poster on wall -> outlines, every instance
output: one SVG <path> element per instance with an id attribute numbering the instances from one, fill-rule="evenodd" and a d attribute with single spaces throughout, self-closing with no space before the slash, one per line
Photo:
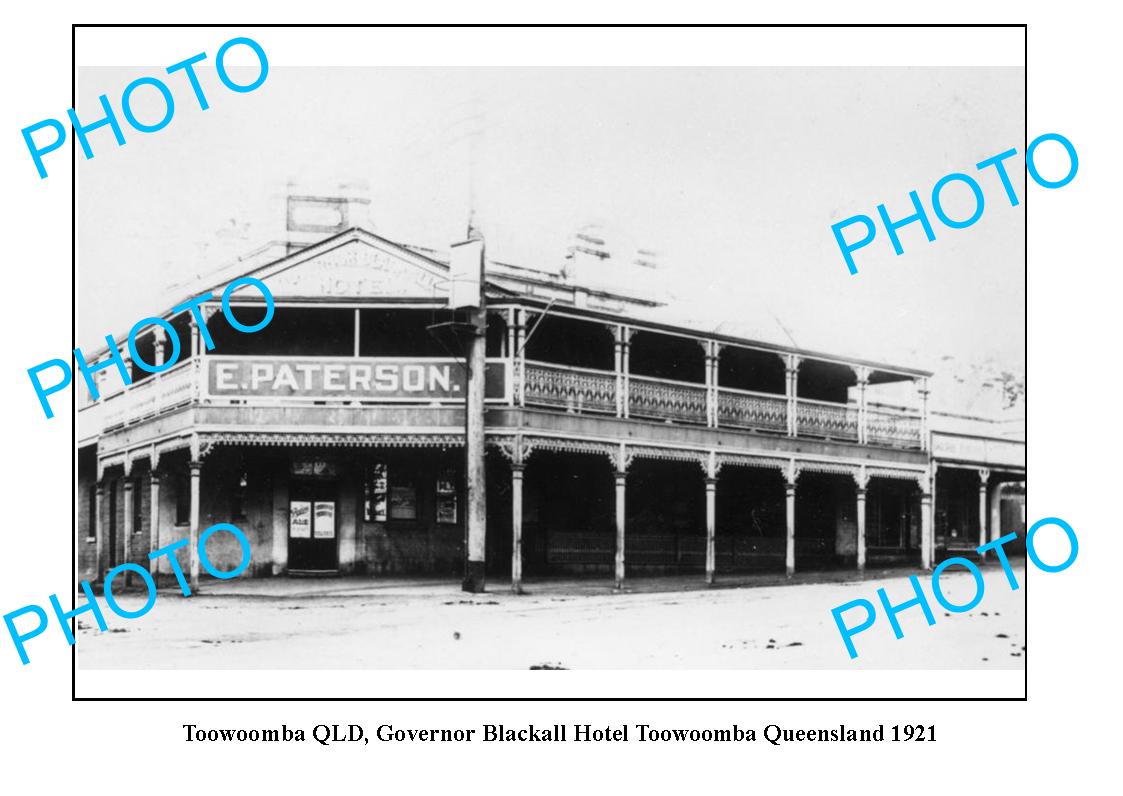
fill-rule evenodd
<path id="1" fill-rule="evenodd" d="M 416 494 L 415 488 L 411 486 L 395 486 L 390 488 L 390 518 L 395 519 L 416 519 L 417 515 Z"/>
<path id="2" fill-rule="evenodd" d="M 290 501 L 290 538 L 311 538 L 311 503 L 307 501 Z"/>
<path id="3" fill-rule="evenodd" d="M 457 498 L 455 494 L 450 495 L 438 495 L 436 511 L 436 520 L 438 524 L 455 524 L 457 521 Z"/>
<path id="4" fill-rule="evenodd" d="M 332 501 L 316 501 L 314 511 L 314 518 L 313 537 L 319 539 L 330 539 L 335 537 L 335 503 Z"/>
<path id="5" fill-rule="evenodd" d="M 385 463 L 380 462 L 368 467 L 364 484 L 364 520 L 368 522 L 383 522 L 387 520 L 388 498 L 388 482 L 387 467 Z"/>

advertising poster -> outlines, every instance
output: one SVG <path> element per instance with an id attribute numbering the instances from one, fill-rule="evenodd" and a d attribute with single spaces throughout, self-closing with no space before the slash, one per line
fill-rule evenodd
<path id="1" fill-rule="evenodd" d="M 391 486 L 389 493 L 389 515 L 391 519 L 402 520 L 412 520 L 417 519 L 417 500 L 416 489 L 412 486 Z"/>
<path id="2" fill-rule="evenodd" d="M 335 537 L 335 503 L 330 501 L 317 501 L 314 505 L 314 516 L 313 537 L 319 539 L 330 539 Z"/>
<path id="3" fill-rule="evenodd" d="M 304 539 L 311 538 L 312 516 L 312 504 L 307 501 L 290 501 L 290 537 Z"/>

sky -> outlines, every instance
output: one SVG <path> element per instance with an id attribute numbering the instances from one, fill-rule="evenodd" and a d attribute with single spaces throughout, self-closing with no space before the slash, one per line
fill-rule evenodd
<path id="1" fill-rule="evenodd" d="M 603 230 L 611 255 L 604 281 L 621 281 L 619 268 L 640 248 L 658 251 L 659 271 L 629 289 L 668 301 L 674 315 L 787 338 L 798 346 L 938 371 L 951 395 L 954 383 L 1004 371 L 1025 376 L 1025 206 L 1011 207 L 993 170 L 978 173 L 974 164 L 1012 147 L 1025 148 L 1023 68 L 273 68 L 261 88 L 243 95 L 224 90 L 212 70 L 198 69 L 211 109 L 202 112 L 187 86 L 170 81 L 177 103 L 171 124 L 152 135 L 125 128 L 128 145 L 118 148 L 105 128 L 90 135 L 96 157 L 77 166 L 77 340 L 88 346 L 169 305 L 168 285 L 188 282 L 283 234 L 283 197 L 290 183 L 315 190 L 345 182 L 369 187 L 373 231 L 391 240 L 440 249 L 463 237 L 470 209 L 486 238 L 491 259 L 557 271 L 577 229 L 594 222 Z M 871 245 L 855 253 L 859 274 L 848 273 L 830 225 L 855 214 L 875 216 L 881 202 L 895 219 L 912 213 L 908 192 L 916 189 L 929 211 L 932 186 L 951 171 L 977 175 L 987 203 L 973 227 L 953 231 L 932 218 L 937 240 L 929 243 L 916 223 L 900 231 L 905 254 L 896 257 L 882 228 Z M 79 70 L 76 112 L 96 119 L 98 93 L 118 101 L 123 87 L 138 76 L 161 74 L 162 68 L 116 67 Z M 974 206 L 961 184 L 943 194 L 948 214 L 962 219 Z M 160 118 L 163 106 L 139 91 L 132 106 L 140 118 Z M 1010 170 L 1017 196 L 1025 198 L 1025 170 L 1016 157 Z"/>

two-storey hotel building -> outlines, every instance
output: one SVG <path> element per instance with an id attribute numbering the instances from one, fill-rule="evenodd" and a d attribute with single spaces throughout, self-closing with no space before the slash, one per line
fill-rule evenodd
<path id="1" fill-rule="evenodd" d="M 929 412 L 929 371 L 800 349 L 654 320 L 656 303 L 553 274 L 488 261 L 486 272 L 486 570 L 493 580 L 596 572 L 620 585 L 633 575 L 692 573 L 711 582 L 725 573 L 794 571 L 903 563 L 927 568 L 949 551 L 962 552 L 1017 526 L 1025 470 L 1024 445 L 979 422 Z M 413 573 L 459 577 L 465 562 L 464 372 L 456 353 L 428 328 L 449 319 L 447 256 L 386 240 L 348 222 L 345 203 L 338 210 L 338 223 L 317 229 L 318 242 L 266 248 L 188 296 L 220 291 L 234 278 L 248 274 L 268 284 L 276 305 L 272 322 L 254 335 L 234 331 L 214 303 L 203 307 L 215 348 L 207 350 L 189 313 L 151 307 L 175 327 L 184 347 L 177 365 L 155 376 L 130 363 L 134 383 L 125 390 L 104 379 L 101 401 L 92 402 L 78 387 L 76 541 L 78 577 L 92 580 L 126 560 L 169 574 L 168 561 L 150 562 L 147 553 L 221 521 L 236 524 L 251 541 L 253 577 L 306 573 L 381 576 Z M 231 569 L 241 558 L 235 539 L 219 533 L 207 548 L 214 565 Z M 169 346 L 153 329 L 139 338 L 138 356 L 161 363 Z M 244 324 L 265 311 L 259 294 L 237 294 L 234 304 Z M 875 399 L 887 384 L 910 400 L 888 403 Z"/>

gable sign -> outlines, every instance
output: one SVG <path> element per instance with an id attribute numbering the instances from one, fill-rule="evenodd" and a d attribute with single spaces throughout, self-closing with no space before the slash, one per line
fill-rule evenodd
<path id="1" fill-rule="evenodd" d="M 275 297 L 330 297 L 353 298 L 378 297 L 422 297 L 445 296 L 448 288 L 448 277 L 408 259 L 406 255 L 400 257 L 361 241 L 351 241 L 334 249 L 296 264 L 263 279 Z"/>

